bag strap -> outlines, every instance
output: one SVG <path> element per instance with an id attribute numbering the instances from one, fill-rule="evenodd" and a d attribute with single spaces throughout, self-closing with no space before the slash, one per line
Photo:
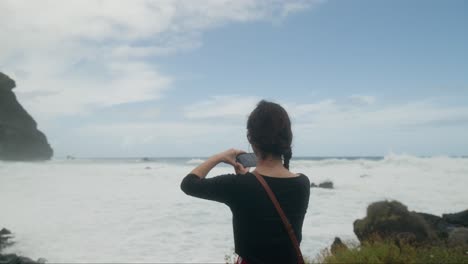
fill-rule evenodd
<path id="1" fill-rule="evenodd" d="M 297 259 L 299 264 L 304 264 L 304 260 L 302 254 L 299 244 L 293 229 L 285 214 L 280 205 L 276 197 L 267 183 L 259 173 L 255 171 L 251 172 L 256 176 L 257 179 L 261 184 L 267 193 L 270 199 L 273 203 L 277 211 L 281 218 L 285 228 L 295 249 L 297 255 Z"/>

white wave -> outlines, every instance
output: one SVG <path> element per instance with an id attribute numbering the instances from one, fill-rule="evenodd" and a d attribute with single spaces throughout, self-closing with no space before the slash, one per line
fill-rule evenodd
<path id="1" fill-rule="evenodd" d="M 188 164 L 200 164 L 204 162 L 206 160 L 200 159 L 190 159 L 190 160 L 185 163 Z"/>

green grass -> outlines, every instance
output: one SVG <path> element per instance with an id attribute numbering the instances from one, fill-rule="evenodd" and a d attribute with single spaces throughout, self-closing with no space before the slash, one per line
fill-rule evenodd
<path id="1" fill-rule="evenodd" d="M 417 264 L 461 263 L 468 263 L 468 248 L 448 248 L 444 246 L 420 246 L 416 247 L 408 244 L 398 244 L 394 242 L 382 241 L 379 242 L 365 243 L 361 245 L 349 245 L 349 249 L 344 249 L 332 254 L 329 250 L 325 250 L 313 260 L 307 262 L 312 263 L 321 263 L 325 264 L 338 263 L 361 263 L 384 264 Z"/>

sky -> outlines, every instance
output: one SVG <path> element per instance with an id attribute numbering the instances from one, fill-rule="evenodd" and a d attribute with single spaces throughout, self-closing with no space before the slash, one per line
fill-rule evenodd
<path id="1" fill-rule="evenodd" d="M 21 103 L 36 120 L 41 130 L 46 133 L 57 157 L 72 155 L 79 157 L 205 157 L 231 147 L 249 150 L 246 134 L 246 119 L 258 101 L 264 99 L 280 103 L 290 114 L 293 124 L 293 156 L 383 156 L 390 153 L 420 155 L 468 155 L 468 2 L 463 0 L 224 0 L 98 0 L 0 0 L 0 70 L 17 81 L 16 93 Z"/>

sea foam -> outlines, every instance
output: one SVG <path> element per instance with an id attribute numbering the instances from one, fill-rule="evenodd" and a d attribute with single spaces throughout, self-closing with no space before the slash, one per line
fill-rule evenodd
<path id="1" fill-rule="evenodd" d="M 42 257 L 53 263 L 60 262 L 222 262 L 225 255 L 233 252 L 231 213 L 227 206 L 186 196 L 180 189 L 180 180 L 202 160 L 181 159 L 171 162 L 155 159 L 143 164 L 132 160 L 78 160 L 71 161 L 59 160 L 40 163 L 14 163 L 0 162 L 0 198 L 1 218 L 0 227 L 6 227 L 15 233 L 16 244 L 6 250 L 35 258 Z M 380 159 L 356 158 L 296 159 L 291 162 L 292 171 L 305 173 L 313 183 L 332 180 L 335 186 L 333 190 L 311 189 L 310 203 L 303 227 L 302 249 L 305 255 L 312 257 L 325 247 L 329 246 L 336 235 L 346 239 L 355 239 L 352 224 L 355 219 L 364 217 L 367 204 L 375 201 L 387 199 L 399 200 L 412 210 L 438 214 L 467 210 L 468 158 L 441 157 L 423 158 L 407 155 L 392 154 Z M 232 172 L 231 168 L 222 166 L 214 169 L 209 176 Z"/>

